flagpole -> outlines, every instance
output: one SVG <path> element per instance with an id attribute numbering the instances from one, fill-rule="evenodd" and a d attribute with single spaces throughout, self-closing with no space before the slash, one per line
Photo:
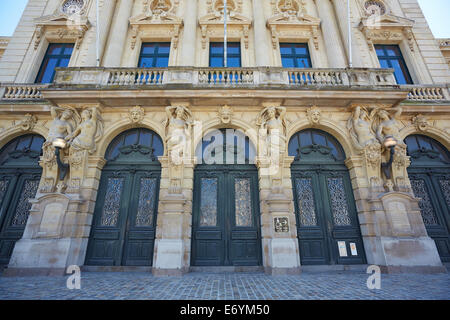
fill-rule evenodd
<path id="1" fill-rule="evenodd" d="M 351 17 L 350 0 L 347 0 L 348 27 L 348 42 L 349 48 L 348 46 L 349 56 L 349 67 L 351 68 L 353 67 L 353 63 L 352 44 L 352 32 Z"/>
<path id="2" fill-rule="evenodd" d="M 224 66 L 226 69 L 227 65 L 227 0 L 224 0 Z"/>
<path id="3" fill-rule="evenodd" d="M 99 0 L 96 0 L 96 18 L 97 22 L 96 31 L 96 66 L 99 67 L 100 67 L 100 48 L 99 44 L 100 40 L 100 32 L 99 9 Z"/>

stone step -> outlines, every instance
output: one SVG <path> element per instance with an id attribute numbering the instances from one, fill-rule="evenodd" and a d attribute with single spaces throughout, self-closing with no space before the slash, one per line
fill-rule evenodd
<path id="1" fill-rule="evenodd" d="M 235 273 L 244 272 L 259 273 L 264 272 L 264 267 L 260 266 L 191 266 L 190 268 L 190 272 L 194 272 L 215 273 Z"/>

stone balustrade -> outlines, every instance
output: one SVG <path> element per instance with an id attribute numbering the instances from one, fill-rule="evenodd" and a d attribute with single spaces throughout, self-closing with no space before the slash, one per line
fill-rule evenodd
<path id="1" fill-rule="evenodd" d="M 408 96 L 407 100 L 412 101 L 450 101 L 450 89 L 446 86 L 436 86 L 438 85 L 430 86 L 425 86 L 427 85 L 422 86 L 411 86 L 411 90 Z"/>
<path id="2" fill-rule="evenodd" d="M 48 87 L 48 85 L 24 84 L 7 84 L 3 85 L 0 85 L 0 100 L 39 100 L 43 99 L 41 91 L 42 88 Z"/>
<path id="3" fill-rule="evenodd" d="M 2 101 L 17 100 L 42 100 L 41 88 L 54 87 L 58 88 L 75 86 L 80 87 L 87 86 L 106 87 L 128 87 L 126 88 L 157 86 L 168 89 L 167 85 L 175 85 L 192 86 L 192 88 L 217 87 L 224 88 L 266 86 L 288 88 L 313 88 L 318 87 L 338 89 L 344 89 L 350 87 L 377 87 L 386 86 L 397 87 L 392 69 L 366 69 L 362 68 L 340 69 L 292 69 L 267 67 L 251 68 L 203 68 L 181 67 L 157 68 L 86 68 L 57 68 L 54 84 L 48 85 L 26 84 L 6 84 L 0 85 L 0 97 Z M 414 85 L 400 87 L 411 89 L 407 100 L 425 102 L 450 101 L 450 93 L 448 85 Z"/>

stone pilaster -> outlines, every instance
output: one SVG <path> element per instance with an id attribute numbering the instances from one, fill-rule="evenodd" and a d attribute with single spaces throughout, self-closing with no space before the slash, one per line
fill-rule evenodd
<path id="1" fill-rule="evenodd" d="M 282 165 L 280 174 L 268 174 L 272 172 L 270 162 L 263 158 L 257 159 L 257 164 L 259 171 L 259 180 L 261 208 L 261 229 L 263 252 L 263 263 L 266 274 L 296 274 L 300 273 L 300 260 L 293 202 L 292 186 L 290 172 L 290 166 L 293 160 L 293 157 L 286 157 Z"/>
<path id="2" fill-rule="evenodd" d="M 256 66 L 258 67 L 271 66 L 269 52 L 271 52 L 271 47 L 268 40 L 267 36 L 266 19 L 264 13 L 264 6 L 260 2 L 260 0 L 253 0 L 253 23 L 255 50 Z"/>
<path id="3" fill-rule="evenodd" d="M 345 53 L 339 32 L 339 28 L 336 21 L 335 16 L 333 12 L 333 8 L 329 0 L 315 0 L 321 22 L 321 28 L 324 39 L 326 46 L 327 56 L 330 68 L 345 68 L 347 64 L 345 60 Z"/>
<path id="4" fill-rule="evenodd" d="M 189 271 L 191 242 L 192 204 L 193 176 L 194 172 L 194 161 L 188 161 L 183 164 L 183 170 L 177 172 L 182 175 L 177 175 L 177 179 L 173 179 L 172 171 L 174 166 L 168 157 L 159 157 L 162 166 L 160 196 L 159 200 L 157 224 L 157 229 L 154 253 L 153 274 L 159 276 L 166 276 L 180 275 Z"/>
<path id="5" fill-rule="evenodd" d="M 121 67 L 121 61 L 126 44 L 126 39 L 129 25 L 129 21 L 134 3 L 134 0 L 127 0 L 129 1 L 120 0 L 118 4 L 117 14 L 113 24 L 111 30 L 112 41 L 109 41 L 108 47 L 105 53 L 104 59 L 104 63 L 103 63 L 105 67 Z"/>
<path id="6" fill-rule="evenodd" d="M 195 66 L 196 54 L 195 56 L 197 42 L 196 39 L 197 28 L 198 4 L 198 0 L 186 0 L 185 3 L 184 27 L 182 43 L 182 53 L 179 66 Z"/>

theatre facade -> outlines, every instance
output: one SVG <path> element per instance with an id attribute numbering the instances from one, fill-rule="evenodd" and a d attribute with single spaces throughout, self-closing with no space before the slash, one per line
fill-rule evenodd
<path id="1" fill-rule="evenodd" d="M 7 275 L 38 274 L 63 274 L 69 266 L 79 266 L 84 270 L 144 270 L 157 275 L 176 275 L 219 267 L 234 271 L 263 270 L 269 274 L 296 274 L 307 268 L 345 269 L 360 265 L 378 265 L 385 272 L 447 272 L 444 265 L 450 262 L 450 68 L 440 48 L 445 43 L 434 38 L 416 0 L 349 0 L 351 9 L 349 27 L 346 0 L 228 0 L 225 14 L 223 0 L 119 0 L 99 1 L 98 18 L 95 0 L 29 0 L 23 15 L 0 60 L 0 264 Z M 224 47 L 224 18 L 226 14 L 228 45 Z"/>

